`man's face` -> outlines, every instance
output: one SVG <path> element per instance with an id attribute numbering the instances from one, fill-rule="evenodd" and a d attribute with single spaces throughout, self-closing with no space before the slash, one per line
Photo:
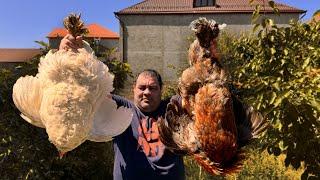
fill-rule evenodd
<path id="1" fill-rule="evenodd" d="M 141 111 L 146 112 L 151 112 L 155 111 L 158 107 L 160 103 L 161 99 L 161 91 L 158 80 L 157 79 L 147 74 L 141 73 L 138 77 L 136 81 L 136 83 L 133 90 L 134 92 L 134 102 L 136 106 L 138 106 Z"/>

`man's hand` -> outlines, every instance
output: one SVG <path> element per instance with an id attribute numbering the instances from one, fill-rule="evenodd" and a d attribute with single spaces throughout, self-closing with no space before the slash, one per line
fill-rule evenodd
<path id="1" fill-rule="evenodd" d="M 83 47 L 82 36 L 77 36 L 76 38 L 71 35 L 72 34 L 68 34 L 61 40 L 59 48 L 60 50 L 62 49 L 67 50 L 69 49 L 76 50 Z"/>

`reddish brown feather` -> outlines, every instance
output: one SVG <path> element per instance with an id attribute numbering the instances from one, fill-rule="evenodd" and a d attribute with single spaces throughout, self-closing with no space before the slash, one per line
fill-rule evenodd
<path id="1" fill-rule="evenodd" d="M 188 155 L 192 155 L 199 164 L 207 171 L 213 175 L 224 175 L 237 172 L 241 169 L 244 155 L 240 148 L 267 128 L 267 123 L 260 114 L 256 112 L 251 108 L 245 106 L 233 96 L 228 88 L 226 74 L 217 55 L 217 43 L 216 38 L 219 33 L 215 34 L 214 39 L 208 39 L 205 34 L 210 31 L 204 31 L 201 35 L 201 29 L 196 33 L 197 39 L 190 45 L 189 52 L 189 61 L 191 66 L 183 71 L 178 83 L 179 93 L 182 99 L 182 108 L 176 103 L 171 103 L 168 105 L 166 119 L 161 121 L 159 125 L 163 143 L 172 151 L 178 153 L 181 151 Z M 211 47 L 203 47 L 199 44 L 207 44 L 210 40 Z M 211 48 L 210 54 L 208 58 L 208 48 Z M 208 27 L 198 26 L 205 30 Z M 202 40 L 206 42 L 198 42 Z"/>
<path id="2" fill-rule="evenodd" d="M 202 38 L 206 41 L 211 41 L 211 47 L 202 47 L 201 44 L 205 44 L 204 42 L 200 43 L 203 40 L 197 36 L 198 38 L 190 45 L 189 52 L 189 61 L 191 66 L 183 72 L 179 82 L 179 87 L 182 98 L 182 106 L 190 115 L 194 115 L 195 122 L 194 125 L 194 130 L 200 145 L 200 153 L 196 153 L 193 155 L 197 162 L 205 168 L 209 172 L 213 174 L 226 174 L 235 172 L 240 169 L 243 155 L 239 153 L 237 141 L 237 129 L 233 110 L 231 94 L 227 86 L 226 76 L 217 55 L 217 43 L 216 39 L 208 39 Z M 210 58 L 204 53 L 207 52 L 208 48 L 211 48 Z"/>

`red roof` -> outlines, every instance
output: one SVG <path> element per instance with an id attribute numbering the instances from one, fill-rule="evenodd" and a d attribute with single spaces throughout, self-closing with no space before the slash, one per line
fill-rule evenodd
<path id="1" fill-rule="evenodd" d="M 0 48 L 0 61 L 1 63 L 10 62 L 23 62 L 29 60 L 33 57 L 41 53 L 41 50 L 39 49 L 24 49 L 4 48 Z"/>
<path id="2" fill-rule="evenodd" d="M 190 14 L 207 13 L 252 13 L 256 4 L 262 5 L 261 12 L 264 12 L 263 7 L 264 1 L 266 5 L 265 12 L 272 13 L 272 8 L 268 4 L 268 0 L 255 0 L 254 5 L 250 5 L 248 0 L 216 0 L 216 6 L 194 7 L 194 0 L 146 0 L 144 1 L 115 13 L 116 14 L 176 14 Z M 307 11 L 299 9 L 280 3 L 276 3 L 277 8 L 279 8 L 280 12 L 293 13 L 303 13 Z"/>
<path id="3" fill-rule="evenodd" d="M 119 39 L 119 35 L 117 33 L 113 32 L 110 30 L 101 26 L 102 25 L 96 24 L 91 24 L 86 26 L 87 27 L 89 32 L 86 36 L 87 37 L 97 38 L 108 39 Z M 68 33 L 66 29 L 64 28 L 56 28 L 51 32 L 49 33 L 47 37 L 50 38 L 64 37 Z"/>

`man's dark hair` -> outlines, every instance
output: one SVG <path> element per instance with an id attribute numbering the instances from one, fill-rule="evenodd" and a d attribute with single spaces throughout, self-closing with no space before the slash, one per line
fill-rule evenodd
<path id="1" fill-rule="evenodd" d="M 139 73 L 138 74 L 135 79 L 134 84 L 136 84 L 136 80 L 138 79 L 139 75 L 143 74 L 146 75 L 150 76 L 156 79 L 157 79 L 157 80 L 159 84 L 161 90 L 163 85 L 163 84 L 161 76 L 156 70 L 152 69 L 146 69 L 144 70 Z"/>

